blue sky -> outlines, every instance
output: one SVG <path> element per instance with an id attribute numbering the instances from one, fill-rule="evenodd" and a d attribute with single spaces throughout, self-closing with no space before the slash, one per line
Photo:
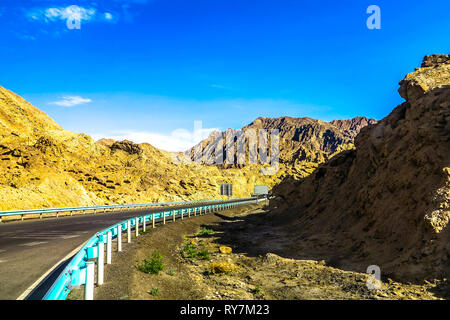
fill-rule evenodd
<path id="1" fill-rule="evenodd" d="M 94 138 L 106 137 L 127 138 L 140 142 L 147 141 L 158 147 L 172 151 L 185 149 L 193 142 L 190 135 L 195 120 L 201 120 L 206 135 L 212 129 L 240 128 L 260 116 L 273 117 L 286 116 L 319 118 L 326 121 L 353 117 L 358 115 L 381 119 L 402 101 L 397 92 L 399 80 L 419 66 L 424 55 L 434 53 L 450 53 L 450 0 L 437 0 L 429 2 L 405 0 L 277 1 L 164 0 L 54 1 L 38 0 L 20 1 L 0 0 L 0 85 L 19 94 L 47 113 L 67 130 L 91 134 Z M 366 25 L 368 6 L 373 4 L 381 7 L 381 30 L 369 30 Z M 76 4 L 81 20 L 81 29 L 69 30 L 66 23 L 68 8 Z"/>

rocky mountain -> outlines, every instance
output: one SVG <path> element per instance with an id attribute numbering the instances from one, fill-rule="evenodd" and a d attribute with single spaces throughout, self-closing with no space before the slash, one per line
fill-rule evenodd
<path id="1" fill-rule="evenodd" d="M 289 175 L 295 178 L 300 178 L 308 175 L 316 168 L 318 164 L 324 162 L 338 152 L 353 148 L 354 138 L 362 127 L 376 123 L 376 120 L 363 117 L 345 120 L 336 120 L 329 122 L 308 118 L 295 118 L 291 117 L 269 118 L 260 117 L 241 129 L 240 132 L 247 132 L 254 130 L 258 147 L 260 146 L 258 134 L 259 130 L 266 130 L 269 136 L 271 130 L 279 130 L 279 153 L 280 169 L 277 173 L 279 177 Z M 221 153 L 220 157 L 224 160 L 226 156 L 226 150 L 225 146 L 227 134 L 236 135 L 239 130 L 229 129 L 223 132 L 215 132 L 199 144 L 185 152 L 189 159 L 194 160 L 194 150 L 197 148 L 214 159 L 219 140 L 222 140 L 222 149 L 217 149 Z M 242 162 L 249 165 L 249 138 L 237 135 L 235 145 L 242 143 L 245 147 L 245 157 Z M 236 167 L 232 165 L 227 165 L 225 161 L 224 164 L 218 166 L 223 168 Z M 267 146 L 270 151 L 271 140 L 268 135 L 267 142 Z M 263 163 L 256 152 L 255 158 L 258 163 Z M 234 163 L 238 163 L 236 153 L 234 149 Z M 236 166 L 243 168 L 242 164 Z M 203 162 L 207 162 L 204 157 Z"/>
<path id="2" fill-rule="evenodd" d="M 364 127 L 355 139 L 355 149 L 342 151 L 321 165 L 308 177 L 298 180 L 289 177 L 272 189 L 277 198 L 272 203 L 271 218 L 284 227 L 286 233 L 292 233 L 295 238 L 289 246 L 293 250 L 304 253 L 309 252 L 319 256 L 329 257 L 330 263 L 341 268 L 357 269 L 364 272 L 369 265 L 378 265 L 383 275 L 414 281 L 429 278 L 441 278 L 450 275 L 450 55 L 434 55 L 425 57 L 422 67 L 407 75 L 400 83 L 399 93 L 406 100 L 377 124 Z"/>
<path id="3" fill-rule="evenodd" d="M 375 124 L 378 122 L 374 119 L 370 119 L 366 117 L 355 117 L 355 118 L 343 120 L 334 120 L 330 122 L 332 124 L 341 130 L 353 139 L 354 139 L 361 129 L 369 125 Z"/>

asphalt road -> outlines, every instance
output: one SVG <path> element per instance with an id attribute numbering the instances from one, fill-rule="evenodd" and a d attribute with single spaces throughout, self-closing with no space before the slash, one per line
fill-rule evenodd
<path id="1" fill-rule="evenodd" d="M 45 273 L 78 247 L 90 238 L 97 232 L 107 227 L 126 219 L 152 212 L 160 212 L 162 208 L 152 208 L 152 209 L 81 215 L 70 216 L 58 218 L 49 218 L 41 220 L 19 221 L 0 224 L 0 299 L 16 299 Z M 192 207 L 192 205 L 164 207 L 165 210 Z M 166 220 L 170 222 L 171 218 Z"/>

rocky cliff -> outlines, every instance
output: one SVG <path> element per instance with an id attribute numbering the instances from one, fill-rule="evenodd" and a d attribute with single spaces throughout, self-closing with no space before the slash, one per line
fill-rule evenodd
<path id="1" fill-rule="evenodd" d="M 317 168 L 314 173 L 304 179 L 296 180 L 287 178 L 273 189 L 277 199 L 272 201 L 273 217 L 286 227 L 286 232 L 294 233 L 296 240 L 290 245 L 295 250 L 331 257 L 332 264 L 344 268 L 357 268 L 361 271 L 373 264 L 380 266 L 383 274 L 404 279 L 419 280 L 426 278 L 448 276 L 450 272 L 450 230 L 449 226 L 450 210 L 450 55 L 434 55 L 425 57 L 421 68 L 407 75 L 400 83 L 399 93 L 406 101 L 397 107 L 386 117 L 376 124 L 363 128 L 355 140 L 355 149 L 341 152 Z"/>

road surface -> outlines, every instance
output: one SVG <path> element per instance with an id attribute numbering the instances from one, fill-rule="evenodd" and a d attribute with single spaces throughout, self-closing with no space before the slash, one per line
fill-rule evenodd
<path id="1" fill-rule="evenodd" d="M 123 220 L 149 213 L 162 211 L 162 207 L 142 210 L 112 212 L 70 216 L 58 218 L 36 219 L 5 223 L 0 224 L 0 299 L 16 299 L 38 280 L 41 276 L 90 238 L 97 232 Z M 186 208 L 199 205 L 188 205 L 164 207 L 164 211 L 179 208 Z M 166 219 L 169 223 L 171 219 Z"/>

